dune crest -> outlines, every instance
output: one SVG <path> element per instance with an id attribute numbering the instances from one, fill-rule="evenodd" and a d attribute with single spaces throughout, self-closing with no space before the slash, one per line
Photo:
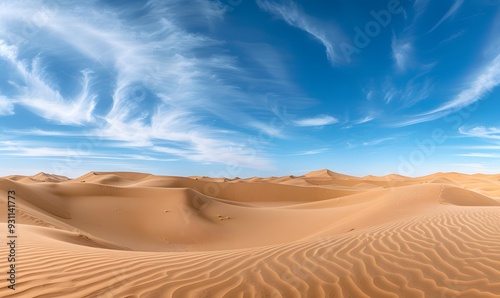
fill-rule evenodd
<path id="1" fill-rule="evenodd" d="M 185 177 L 163 176 L 129 172 L 91 172 L 75 179 L 42 173 L 32 176 L 11 176 L 0 178 L 0 209 L 7 210 L 7 192 L 15 189 L 20 257 L 16 264 L 20 269 L 16 292 L 8 290 L 4 280 L 0 289 L 0 297 L 500 297 L 500 184 L 497 175 L 442 173 L 413 178 L 396 175 L 355 177 L 324 169 L 299 176 L 236 178 Z M 1 235 L 5 239 L 7 214 L 0 211 Z M 7 268 L 7 258 L 0 258 L 0 268 Z M 6 256 L 8 247 L 3 245 L 0 250 Z"/>

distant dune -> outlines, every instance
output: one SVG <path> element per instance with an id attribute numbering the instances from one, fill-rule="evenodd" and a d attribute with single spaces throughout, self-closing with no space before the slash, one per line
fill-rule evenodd
<path id="1" fill-rule="evenodd" d="M 500 297 L 500 175 L 441 173 L 415 178 L 397 175 L 354 177 L 323 169 L 300 176 L 237 178 L 177 177 L 128 172 L 92 172 L 75 179 L 43 173 L 32 176 L 14 175 L 0 178 L 0 238 L 8 243 L 7 214 L 8 190 L 14 190 L 16 203 L 16 290 L 8 289 L 7 273 L 0 280 L 0 297 L 347 297 Z M 7 272 L 12 262 L 8 262 L 9 245 L 0 245 L 0 272 Z"/>

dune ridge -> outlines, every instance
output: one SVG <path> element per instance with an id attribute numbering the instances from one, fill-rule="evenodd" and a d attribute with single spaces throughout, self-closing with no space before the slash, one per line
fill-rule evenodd
<path id="1" fill-rule="evenodd" d="M 128 172 L 92 172 L 75 179 L 43 173 L 28 177 L 15 175 L 0 178 L 0 210 L 6 210 L 7 190 L 16 190 L 19 243 L 18 278 L 16 291 L 7 290 L 5 278 L 1 281 L 0 297 L 19 297 L 499 297 L 500 290 L 500 182 L 497 175 L 442 173 L 414 178 L 393 175 L 356 177 L 337 173 L 324 169 L 300 176 L 237 178 L 177 177 Z M 6 212 L 0 212 L 0 236 L 6 238 Z M 0 268 L 7 268 L 7 258 L 0 258 Z M 0 247 L 1 256 L 9 254 L 5 245 Z"/>

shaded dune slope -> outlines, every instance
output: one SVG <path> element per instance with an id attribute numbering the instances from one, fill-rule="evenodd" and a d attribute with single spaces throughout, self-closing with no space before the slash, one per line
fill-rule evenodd
<path id="1" fill-rule="evenodd" d="M 17 263 L 21 273 L 15 293 L 6 292 L 6 281 L 1 281 L 0 296 L 19 297 L 498 297 L 500 293 L 500 202 L 487 194 L 499 191 L 496 177 L 441 173 L 419 178 L 370 176 L 358 178 L 321 170 L 302 176 L 265 179 L 217 179 L 201 177 L 166 177 L 124 172 L 106 173 L 93 172 L 73 180 L 52 176 L 39 175 L 36 181 L 29 177 L 15 176 L 0 178 L 0 208 L 6 209 L 6 190 L 16 189 L 19 229 L 22 256 Z M 263 204 L 271 201 L 282 202 L 274 207 Z M 8 247 L 0 245 L 0 253 L 5 256 Z M 5 212 L 0 212 L 0 222 L 6 223 Z M 1 268 L 8 268 L 3 257 L 0 261 Z M 5 224 L 0 224 L 2 234 L 6 229 Z"/>

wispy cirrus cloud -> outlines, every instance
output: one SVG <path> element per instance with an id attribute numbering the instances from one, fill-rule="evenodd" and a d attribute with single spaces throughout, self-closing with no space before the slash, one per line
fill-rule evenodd
<path id="1" fill-rule="evenodd" d="M 0 40 L 0 57 L 2 57 L 6 59 L 11 61 L 15 61 L 17 56 L 17 49 L 15 46 L 7 44 L 4 40 Z"/>
<path id="2" fill-rule="evenodd" d="M 0 39 L 0 57 L 10 62 L 11 68 L 17 76 L 17 81 L 10 81 L 10 84 L 15 86 L 10 100 L 10 104 L 4 104 L 8 109 L 12 113 L 14 103 L 24 106 L 46 119 L 63 124 L 80 124 L 91 121 L 92 113 L 96 103 L 96 95 L 89 93 L 90 77 L 90 72 L 84 70 L 82 73 L 83 79 L 80 93 L 74 99 L 66 99 L 55 89 L 51 86 L 47 79 L 47 74 L 43 66 L 42 58 L 38 55 L 33 58 L 29 64 L 18 58 L 18 48 L 14 45 L 9 45 Z"/>
<path id="3" fill-rule="evenodd" d="M 299 126 L 305 127 L 312 126 L 322 126 L 334 124 L 339 122 L 340 121 L 336 118 L 332 116 L 328 115 L 320 115 L 315 117 L 302 119 L 294 120 L 293 123 L 294 125 Z"/>
<path id="4" fill-rule="evenodd" d="M 295 27 L 306 32 L 322 44 L 325 48 L 328 60 L 333 64 L 340 63 L 341 59 L 334 49 L 336 43 L 341 33 L 339 29 L 321 22 L 308 15 L 299 9 L 296 3 L 290 0 L 282 4 L 266 0 L 255 0 L 260 8 L 268 12 L 281 19 L 291 26 Z"/>
<path id="5" fill-rule="evenodd" d="M 367 116 L 365 117 L 355 121 L 353 121 L 353 124 L 362 124 L 370 122 L 376 119 L 376 117 L 374 116 Z"/>
<path id="6" fill-rule="evenodd" d="M 64 149 L 56 147 L 42 147 L 43 143 L 11 142 L 0 142 L 3 146 L 0 150 L 3 156 L 14 157 L 37 158 L 50 158 L 54 161 L 59 160 L 67 160 L 69 156 L 74 159 L 85 160 L 131 160 L 154 161 L 175 161 L 178 159 L 168 159 L 155 157 L 147 155 L 131 154 L 100 154 L 93 152 L 89 152 L 71 149 Z"/>
<path id="7" fill-rule="evenodd" d="M 82 132 L 59 131 L 53 130 L 46 130 L 40 129 L 34 128 L 36 129 L 5 129 L 4 132 L 8 134 L 20 136 L 38 136 L 45 137 L 43 136 L 56 137 L 82 137 L 86 136 L 86 134 Z"/>
<path id="8" fill-rule="evenodd" d="M 0 96 L 0 116 L 5 115 L 10 115 L 14 114 L 14 104 L 8 99 L 2 96 Z"/>
<path id="9" fill-rule="evenodd" d="M 243 166 L 269 168 L 268 160 L 257 156 L 261 149 L 234 150 L 249 137 L 237 130 L 224 129 L 216 125 L 206 126 L 206 119 L 217 119 L 221 122 L 257 130 L 264 128 L 254 124 L 263 122 L 247 110 L 273 113 L 255 101 L 256 95 L 245 91 L 233 84 L 235 80 L 247 80 L 249 75 L 239 68 L 238 62 L 234 57 L 217 50 L 222 43 L 201 33 L 191 33 L 186 29 L 213 24 L 224 17 L 224 9 L 210 1 L 197 1 L 197 6 L 187 9 L 185 1 L 149 1 L 138 5 L 143 17 L 127 18 L 133 12 L 126 6 L 110 9 L 94 1 L 48 8 L 36 1 L 25 0 L 10 4 L 0 3 L 0 59 L 8 61 L 11 69 L 16 75 L 10 84 L 5 84 L 1 88 L 9 87 L 9 98 L 0 97 L 0 114 L 12 114 L 16 105 L 22 106 L 50 122 L 78 127 L 85 124 L 80 131 L 70 133 L 91 138 L 100 138 L 134 148 L 142 147 L 191 160 L 219 163 L 236 163 Z M 73 62 L 67 68 L 73 72 L 66 78 L 54 77 L 53 65 L 66 63 Z M 22 33 L 10 28 L 23 28 L 29 26 L 37 31 L 28 39 L 21 40 L 17 37 Z M 62 137 L 59 132 L 45 133 L 31 130 L 32 135 Z M 109 84 L 103 88 L 101 80 L 106 80 Z M 173 144 L 173 151 L 165 144 Z M 281 73 L 270 73 L 274 76 Z"/>
<path id="10" fill-rule="evenodd" d="M 413 54 L 414 50 L 412 42 L 407 38 L 396 38 L 396 36 L 393 36 L 391 45 L 392 51 L 392 56 L 395 63 L 396 68 L 400 71 L 404 71 L 411 67 L 412 67 L 413 63 L 412 58 L 413 60 Z"/>
<path id="11" fill-rule="evenodd" d="M 290 155 L 294 156 L 298 156 L 313 155 L 321 154 L 327 152 L 328 152 L 329 149 L 327 148 L 318 148 L 320 149 L 315 149 L 303 151 L 301 151 Z"/>
<path id="12" fill-rule="evenodd" d="M 383 99 L 386 105 L 392 102 L 398 102 L 401 106 L 406 107 L 410 107 L 428 98 L 430 95 L 434 87 L 434 84 L 431 79 L 417 75 L 411 79 L 408 80 L 404 86 L 399 86 L 399 88 L 392 82 L 390 78 L 385 81 L 382 88 L 381 92 L 383 95 Z"/>
<path id="13" fill-rule="evenodd" d="M 462 36 L 466 31 L 467 30 L 461 30 L 457 32 L 448 36 L 448 37 L 440 41 L 437 46 L 440 46 L 448 43 Z"/>
<path id="14" fill-rule="evenodd" d="M 487 158 L 500 158 L 500 154 L 484 153 L 466 153 L 462 154 L 456 154 L 456 156 L 469 157 Z"/>
<path id="15" fill-rule="evenodd" d="M 455 1 L 448 11 L 444 14 L 438 22 L 430 29 L 428 33 L 432 32 L 433 31 L 438 27 L 446 20 L 454 15 L 462 5 L 464 2 L 464 0 L 455 0 Z"/>
<path id="16" fill-rule="evenodd" d="M 500 140 L 500 128 L 494 127 L 489 127 L 479 126 L 469 129 L 464 128 L 463 126 L 459 128 L 459 132 L 463 135 L 470 137 L 489 139 Z"/>
<path id="17" fill-rule="evenodd" d="M 391 103 L 392 101 L 398 93 L 399 92 L 396 87 L 387 85 L 385 85 L 382 91 L 383 93 L 383 95 L 384 103 L 387 104 Z"/>
<path id="18" fill-rule="evenodd" d="M 391 126 L 398 127 L 402 127 L 416 124 L 435 120 L 463 108 L 473 104 L 480 100 L 494 90 L 500 83 L 500 54 L 498 54 L 491 60 L 473 74 L 469 74 L 472 82 L 470 83 L 451 99 L 440 106 L 427 112 L 408 117 L 408 119 L 391 124 Z"/>
<path id="19" fill-rule="evenodd" d="M 385 138 L 381 138 L 369 141 L 363 142 L 362 145 L 365 146 L 372 146 L 377 145 L 381 143 L 397 139 L 394 137 L 387 137 Z"/>
<path id="20" fill-rule="evenodd" d="M 460 146 L 452 147 L 452 149 L 467 150 L 500 150 L 500 145 L 477 145 L 475 146 Z"/>
<path id="21" fill-rule="evenodd" d="M 40 142 L 17 142 L 7 141 L 5 142 L 0 142 L 1 146 L 0 150 L 4 156 L 13 156 L 36 157 L 66 157 L 74 154 L 68 149 L 63 149 L 55 147 L 50 147 L 44 146 L 44 144 Z M 81 152 L 81 156 L 87 156 L 91 154 L 88 152 Z"/>
<path id="22" fill-rule="evenodd" d="M 490 92 L 500 84 L 500 53 L 495 57 L 489 62 L 474 75 L 472 81 L 467 88 L 464 89 L 460 92 L 451 100 L 426 114 L 433 114 L 465 107 L 479 100 Z"/>

